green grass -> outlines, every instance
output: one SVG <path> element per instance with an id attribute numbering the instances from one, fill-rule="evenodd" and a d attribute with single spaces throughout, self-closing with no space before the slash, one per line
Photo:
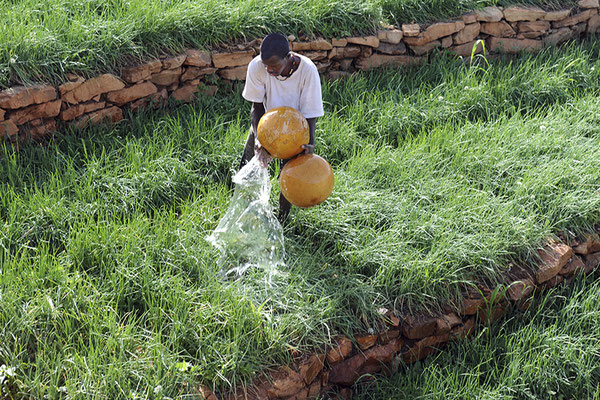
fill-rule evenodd
<path id="1" fill-rule="evenodd" d="M 473 339 L 451 344 L 438 354 L 409 368 L 401 366 L 398 374 L 389 380 L 381 377 L 369 384 L 359 384 L 356 389 L 358 399 L 520 399 L 600 399 L 600 308 L 597 299 L 600 294 L 599 280 L 594 278 L 587 281 L 582 279 L 571 285 L 559 288 L 545 295 L 527 313 L 513 312 L 508 319 L 477 331 Z"/>
<path id="2" fill-rule="evenodd" d="M 30 0 L 17 1 L 1 0 L 0 5 L 0 19 L 3 23 L 0 32 L 0 86 L 34 82 L 63 83 L 68 72 L 94 76 L 101 72 L 119 73 L 120 67 L 133 61 L 166 54 L 177 54 L 187 47 L 212 49 L 221 44 L 262 37 L 271 31 L 279 31 L 289 34 L 331 37 L 373 33 L 381 21 L 396 23 L 435 20 L 457 16 L 464 12 L 487 5 L 512 3 L 504 0 L 431 0 L 425 1 L 403 0 L 394 1 L 382 0 L 359 1 L 355 0 L 252 1 L 176 0 L 162 1 L 140 0 L 54 0 L 42 2 Z M 574 0 L 554 0 L 550 2 L 537 0 L 525 0 L 519 3 L 540 5 L 549 8 L 574 5 Z"/>
<path id="3" fill-rule="evenodd" d="M 162 115 L 143 113 L 112 129 L 99 128 L 61 133 L 50 144 L 13 147 L 3 144 L 0 162 L 0 362 L 16 370 L 8 382 L 13 397 L 87 398 L 182 397 L 200 382 L 223 389 L 251 380 L 261 370 L 288 361 L 290 349 L 309 350 L 328 342 L 338 333 L 350 334 L 379 327 L 378 306 L 402 312 L 436 308 L 442 303 L 456 300 L 461 288 L 480 280 L 497 283 L 510 260 L 528 261 L 542 238 L 565 229 L 575 233 L 586 231 L 600 221 L 600 160 L 598 44 L 590 43 L 470 68 L 448 57 L 416 70 L 388 70 L 366 74 L 323 86 L 327 115 L 318 121 L 316 152 L 331 162 L 337 180 L 331 199 L 315 209 L 293 210 L 286 230 L 287 270 L 268 286 L 261 271 L 252 271 L 241 282 L 225 282 L 218 279 L 217 251 L 204 241 L 225 211 L 232 194 L 227 184 L 238 161 L 248 124 L 249 108 L 238 93 L 199 100 L 196 104 L 170 108 Z"/>

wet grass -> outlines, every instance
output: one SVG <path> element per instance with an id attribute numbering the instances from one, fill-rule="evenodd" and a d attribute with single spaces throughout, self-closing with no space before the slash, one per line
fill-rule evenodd
<path id="1" fill-rule="evenodd" d="M 238 93 L 203 99 L 192 105 L 174 107 L 161 114 L 149 112 L 132 117 L 131 122 L 109 129 L 90 129 L 59 134 L 51 143 L 14 148 L 3 144 L 0 163 L 0 362 L 15 370 L 3 388 L 17 398 L 133 398 L 179 398 L 191 393 L 199 382 L 223 389 L 251 380 L 260 370 L 288 361 L 290 349 L 308 350 L 329 342 L 334 335 L 378 328 L 377 308 L 386 307 L 401 312 L 438 308 L 439 304 L 456 300 L 459 290 L 479 279 L 497 282 L 509 260 L 528 260 L 542 238 L 566 229 L 574 233 L 585 231 L 600 220 L 599 92 L 597 45 L 593 43 L 470 67 L 447 58 L 417 70 L 374 72 L 323 86 L 327 115 L 318 121 L 316 152 L 331 162 L 337 179 L 333 194 L 325 204 L 310 210 L 294 209 L 285 231 L 288 269 L 269 285 L 260 271 L 252 271 L 241 282 L 224 282 L 217 277 L 216 252 L 205 240 L 227 208 L 232 193 L 227 184 L 240 156 L 250 111 Z"/>
<path id="2" fill-rule="evenodd" d="M 37 82 L 64 83 L 68 72 L 91 76 L 104 72 L 119 73 L 120 67 L 134 61 L 166 54 L 179 54 L 187 47 L 211 49 L 225 43 L 260 38 L 272 31 L 280 31 L 286 34 L 332 37 L 374 33 L 381 22 L 400 23 L 434 20 L 457 16 L 466 11 L 494 4 L 507 5 L 513 2 L 504 0 L 431 0 L 425 1 L 403 0 L 398 1 L 378 0 L 359 1 L 353 0 L 306 0 L 300 1 L 230 0 L 226 1 L 204 0 L 176 0 L 162 1 L 140 0 L 54 0 L 42 2 L 31 0 L 1 0 L 0 5 L 0 19 L 3 23 L 0 33 L 0 86 Z M 573 6 L 574 0 L 526 0 L 517 2 L 551 8 Z"/>

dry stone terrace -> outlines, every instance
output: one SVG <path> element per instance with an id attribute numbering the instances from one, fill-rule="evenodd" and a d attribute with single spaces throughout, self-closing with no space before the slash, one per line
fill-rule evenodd
<path id="1" fill-rule="evenodd" d="M 121 121 L 126 110 L 134 111 L 145 106 L 161 107 L 169 98 L 189 103 L 196 95 L 212 95 L 222 86 L 224 91 L 228 86 L 214 84 L 245 80 L 247 63 L 259 53 L 260 39 L 244 44 L 239 44 L 214 52 L 190 49 L 183 54 L 149 61 L 140 65 L 123 68 L 120 76 L 105 74 L 88 79 L 75 75 L 68 75 L 69 81 L 55 87 L 50 85 L 16 86 L 0 92 L 0 136 L 5 140 L 17 140 L 28 137 L 39 139 L 62 127 Z M 384 27 L 372 36 L 309 40 L 305 37 L 289 37 L 291 49 L 312 59 L 323 76 L 328 79 L 342 78 L 355 72 L 385 66 L 412 66 L 421 64 L 438 51 L 445 49 L 465 58 L 486 51 L 488 55 L 526 51 L 536 51 L 587 35 L 596 34 L 600 31 L 599 0 L 580 0 L 577 7 L 556 11 L 547 11 L 532 7 L 489 7 L 466 14 L 454 20 L 423 25 L 413 23 Z"/>

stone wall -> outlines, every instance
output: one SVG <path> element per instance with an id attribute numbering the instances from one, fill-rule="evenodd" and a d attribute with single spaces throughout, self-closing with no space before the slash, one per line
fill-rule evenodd
<path id="1" fill-rule="evenodd" d="M 339 398 L 351 398 L 352 393 L 349 387 L 361 379 L 369 379 L 369 374 L 378 373 L 394 374 L 402 363 L 411 364 L 438 351 L 449 342 L 470 337 L 478 325 L 485 325 L 501 318 L 511 309 L 525 310 L 531 306 L 535 295 L 560 284 L 569 284 L 576 274 L 590 274 L 600 268 L 600 225 L 595 231 L 579 238 L 549 240 L 538 252 L 539 262 L 534 268 L 525 268 L 512 265 L 503 285 L 495 288 L 488 288 L 482 285 L 465 293 L 461 303 L 448 307 L 437 316 L 428 315 L 400 317 L 385 309 L 380 310 L 381 319 L 386 328 L 381 332 L 368 333 L 357 336 L 352 340 L 347 337 L 338 337 L 335 346 L 307 355 L 297 355 L 296 362 L 278 369 L 257 381 L 249 387 L 241 388 L 235 393 L 216 394 L 206 387 L 199 387 L 200 398 L 212 400 L 255 399 L 280 399 L 295 400 L 314 399 L 326 393 L 337 393 Z"/>
<path id="2" fill-rule="evenodd" d="M 120 77 L 108 73 L 88 79 L 69 74 L 69 81 L 57 87 L 41 84 L 27 87 L 17 86 L 0 92 L 0 139 L 13 140 L 27 137 L 40 138 L 64 126 L 79 126 L 104 122 L 117 122 L 123 119 L 123 111 L 151 105 L 158 107 L 170 98 L 189 103 L 196 95 L 213 95 L 220 87 L 226 90 L 227 82 L 244 80 L 248 62 L 259 53 L 260 39 L 211 52 L 189 49 L 185 54 L 153 60 L 141 65 L 123 68 Z M 483 52 L 485 47 L 486 54 L 513 53 L 524 51 L 536 51 L 600 31 L 599 0 L 580 0 L 576 8 L 550 12 L 530 7 L 490 7 L 467 14 L 451 22 L 440 22 L 429 25 L 407 24 L 385 27 L 372 36 L 309 40 L 305 37 L 289 37 L 292 49 L 311 58 L 326 79 L 335 79 L 349 75 L 354 72 L 384 66 L 410 66 L 423 64 L 428 57 L 443 49 L 464 57 Z"/>

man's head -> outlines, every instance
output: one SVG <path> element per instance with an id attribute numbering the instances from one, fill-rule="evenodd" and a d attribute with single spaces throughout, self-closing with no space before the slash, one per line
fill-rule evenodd
<path id="1" fill-rule="evenodd" d="M 279 77 L 287 65 L 286 59 L 290 51 L 288 39 L 283 35 L 279 33 L 271 33 L 263 39 L 260 49 L 261 59 L 269 74 Z"/>

